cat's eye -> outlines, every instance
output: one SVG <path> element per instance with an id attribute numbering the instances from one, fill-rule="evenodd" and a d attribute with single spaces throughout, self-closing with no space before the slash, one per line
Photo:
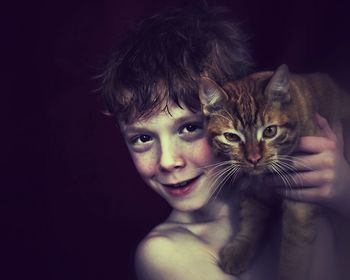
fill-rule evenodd
<path id="1" fill-rule="evenodd" d="M 241 139 L 237 134 L 229 132 L 226 132 L 223 134 L 226 139 L 231 142 L 240 142 L 241 140 Z"/>
<path id="2" fill-rule="evenodd" d="M 275 125 L 270 125 L 272 126 L 268 126 L 267 129 L 266 127 L 263 133 L 263 137 L 266 138 L 270 138 L 274 137 L 277 133 L 277 126 Z"/>

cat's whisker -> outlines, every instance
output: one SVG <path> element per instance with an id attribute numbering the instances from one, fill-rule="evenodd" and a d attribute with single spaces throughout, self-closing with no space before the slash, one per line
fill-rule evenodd
<path id="1" fill-rule="evenodd" d="M 231 160 L 228 160 L 220 162 L 205 166 L 202 168 L 209 169 L 215 169 L 219 167 L 225 166 L 226 165 L 230 165 L 228 166 L 234 165 L 234 162 Z"/>
<path id="2" fill-rule="evenodd" d="M 213 183 L 210 189 L 212 189 L 212 192 L 209 199 L 211 199 L 214 195 L 216 192 L 216 196 L 214 197 L 214 201 L 221 190 L 227 181 L 239 168 L 240 167 L 234 166 L 233 166 L 229 169 L 227 169 L 222 172 L 216 179 Z"/>
<path id="3" fill-rule="evenodd" d="M 225 177 L 221 184 L 220 188 L 216 191 L 216 194 L 213 200 L 214 201 L 216 200 L 220 192 L 225 185 L 227 181 L 231 178 L 232 178 L 232 175 L 236 172 L 237 168 L 233 168 L 233 169 L 229 171 L 227 175 Z"/>
<path id="4" fill-rule="evenodd" d="M 297 175 L 297 179 L 298 178 L 298 174 L 294 169 L 287 165 L 286 167 L 281 161 L 275 161 L 276 165 L 280 167 L 281 172 L 283 172 L 287 178 L 289 178 L 293 181 L 295 186 L 298 185 L 299 185 L 297 180 L 287 171 L 289 170 L 293 172 L 293 173 Z M 290 185 L 291 189 L 292 189 L 292 184 L 291 187 Z M 299 182 L 300 184 L 300 181 Z"/>
<path id="5" fill-rule="evenodd" d="M 223 177 L 233 169 L 231 168 L 236 168 L 233 166 L 228 166 L 222 169 L 221 169 L 213 174 L 215 178 L 213 182 L 211 182 L 211 185 L 208 190 L 210 194 L 209 199 L 211 198 L 216 191 L 220 186 L 222 183 L 221 178 Z"/>
<path id="6" fill-rule="evenodd" d="M 210 186 L 209 195 L 208 201 L 212 200 L 216 192 L 220 189 L 222 185 L 222 181 L 220 177 L 220 181 L 216 180 L 216 182 L 215 182 Z"/>
<path id="7" fill-rule="evenodd" d="M 286 161 L 285 159 L 278 158 L 280 159 L 273 159 L 266 163 L 268 164 L 273 162 L 277 164 L 278 164 L 285 174 L 287 176 L 291 177 L 292 180 L 293 180 L 296 185 L 300 185 L 297 182 L 301 183 L 300 178 L 299 171 L 295 166 L 290 163 L 290 161 Z M 298 180 L 298 181 L 292 176 L 290 174 L 290 172 L 288 172 L 288 170 L 292 172 L 295 174 Z"/>
<path id="8" fill-rule="evenodd" d="M 296 167 L 291 164 L 280 159 L 281 160 L 276 160 L 276 163 L 287 170 L 284 170 L 288 173 L 289 173 L 288 170 L 294 173 L 294 174 L 298 174 L 299 173 Z"/>
<path id="9" fill-rule="evenodd" d="M 286 179 L 291 183 L 290 186 L 291 190 L 293 186 L 292 182 L 294 182 L 294 185 L 297 185 L 297 183 L 295 179 L 290 173 L 290 172 L 287 171 L 290 170 L 295 173 L 297 173 L 292 169 L 288 168 L 282 165 L 280 161 L 277 161 L 276 164 L 280 169 L 280 171 L 284 174 Z"/>
<path id="10" fill-rule="evenodd" d="M 228 166 L 234 166 L 238 165 L 237 162 L 236 162 L 232 160 L 229 160 L 225 161 L 209 165 L 203 167 L 203 169 L 209 169 L 210 172 L 212 172 L 218 169 L 220 169 L 225 166 L 227 165 Z"/>
<path id="11" fill-rule="evenodd" d="M 231 184 L 233 185 L 237 177 L 240 172 L 240 167 L 237 167 L 236 171 L 235 172 L 231 178 Z"/>
<path id="12" fill-rule="evenodd" d="M 277 159 L 279 160 L 275 160 L 277 161 L 275 162 L 282 163 L 290 170 L 296 172 L 298 171 L 296 167 L 288 161 L 286 161 L 283 159 Z"/>
<path id="13" fill-rule="evenodd" d="M 213 173 L 212 174 L 217 172 L 223 169 L 224 168 L 229 168 L 233 165 L 231 164 L 225 163 L 227 164 L 218 165 L 213 167 L 207 168 L 206 168 L 209 173 Z"/>
<path id="14" fill-rule="evenodd" d="M 210 175 L 213 177 L 217 177 L 217 180 L 213 182 L 215 182 L 220 179 L 221 173 L 225 173 L 231 169 L 234 168 L 238 167 L 239 169 L 239 164 L 238 164 L 232 160 L 229 160 L 224 162 L 214 164 L 210 165 L 214 167 L 210 168 L 209 169 Z"/>
<path id="15" fill-rule="evenodd" d="M 214 172 L 211 172 L 210 175 L 212 178 L 215 178 L 214 182 L 218 181 L 219 179 L 220 181 L 221 176 L 228 172 L 232 167 L 230 166 L 226 166 L 228 167 L 222 168 Z"/>
<path id="16" fill-rule="evenodd" d="M 290 164 L 292 164 L 296 168 L 300 168 L 311 171 L 315 170 L 315 169 L 302 163 L 300 159 L 294 159 L 279 157 L 280 160 L 284 160 L 286 162 L 290 162 Z"/>
<path id="17" fill-rule="evenodd" d="M 221 173 L 223 173 L 227 171 L 228 171 L 234 167 L 235 166 L 230 165 L 229 166 L 218 168 L 219 169 L 212 171 L 214 170 L 210 170 L 210 174 L 212 177 L 216 177 L 219 178 Z"/>
<path id="18" fill-rule="evenodd" d="M 297 170 L 296 166 L 292 165 L 293 164 L 288 163 L 288 159 L 286 163 L 286 159 L 283 158 L 279 161 L 282 163 L 283 161 L 283 164 L 288 165 L 289 165 L 291 169 L 295 169 L 295 171 L 297 183 L 298 186 L 303 186 L 303 181 L 301 176 L 299 170 Z M 315 170 L 312 168 L 308 167 L 305 165 L 303 165 L 305 169 L 310 171 L 311 170 Z M 291 157 L 294 158 L 295 160 L 295 158 L 296 157 Z M 294 163 L 295 163 L 294 159 L 293 162 Z M 300 159 L 296 159 L 297 161 L 298 160 Z M 290 163 L 290 160 L 289 161 Z"/>
<path id="19" fill-rule="evenodd" d="M 220 174 L 219 175 L 214 182 L 214 187 L 213 185 L 214 192 L 223 185 L 228 177 L 232 171 L 236 169 L 236 167 L 230 167 L 232 168 L 228 168 L 225 170 Z"/>
<path id="20" fill-rule="evenodd" d="M 295 164 L 295 167 L 300 167 L 310 171 L 315 171 L 315 169 L 311 167 L 304 164 L 298 157 L 287 155 L 279 155 L 278 158 L 287 161 L 292 162 L 290 163 Z"/>
<path id="21" fill-rule="evenodd" d="M 228 164 L 232 164 L 232 160 L 224 160 L 226 161 L 221 161 L 216 163 L 204 166 L 202 167 L 206 169 L 208 168 L 217 167 L 215 166 L 220 166 Z"/>
<path id="22" fill-rule="evenodd" d="M 297 169 L 292 165 L 283 161 L 284 160 L 282 160 L 278 161 L 279 164 L 285 167 L 289 170 L 293 172 L 295 176 L 295 179 L 294 176 L 292 178 L 296 185 L 298 186 L 302 186 L 302 181 L 301 176 Z"/>
<path id="23" fill-rule="evenodd" d="M 280 176 L 284 184 L 286 185 L 286 183 L 283 177 L 281 177 L 281 176 L 274 166 L 273 167 L 273 163 L 270 163 L 267 167 L 267 168 L 277 175 Z"/>
<path id="24" fill-rule="evenodd" d="M 285 180 L 284 176 L 280 172 L 276 167 L 273 162 L 272 164 L 271 162 L 270 168 L 271 166 L 272 171 L 279 176 L 280 176 L 280 177 L 285 185 L 287 186 L 288 184 Z"/>
<path id="25" fill-rule="evenodd" d="M 219 188 L 217 188 L 213 194 L 212 199 L 212 201 L 215 201 L 218 195 L 222 189 L 224 185 L 224 184 L 226 181 L 226 179 L 223 179 L 225 180 L 221 183 L 223 184 L 220 184 Z M 225 178 L 227 178 L 226 176 Z"/>
<path id="26" fill-rule="evenodd" d="M 271 166 L 273 169 L 280 177 L 284 183 L 286 187 L 289 187 L 289 189 L 292 189 L 291 183 L 289 179 L 284 173 L 281 169 L 281 167 L 280 167 L 275 163 L 277 162 L 273 162 L 272 161 Z"/>

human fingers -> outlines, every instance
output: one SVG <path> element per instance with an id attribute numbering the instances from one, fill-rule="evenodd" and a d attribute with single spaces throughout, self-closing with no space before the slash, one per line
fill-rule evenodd
<path id="1" fill-rule="evenodd" d="M 337 149 L 337 145 L 336 141 L 331 140 L 325 137 L 315 136 L 305 136 L 300 138 L 298 145 L 296 149 L 296 153 L 297 152 L 320 153 L 326 150 L 335 150 Z"/>
<path id="2" fill-rule="evenodd" d="M 316 122 L 320 129 L 321 135 L 322 135 L 327 138 L 336 142 L 337 138 L 334 132 L 331 128 L 326 118 L 322 117 L 320 114 L 316 113 Z"/>
<path id="3" fill-rule="evenodd" d="M 286 170 L 298 172 L 305 171 L 310 171 L 319 170 L 327 168 L 334 168 L 336 164 L 336 154 L 327 151 L 316 154 L 300 155 L 296 156 L 280 157 L 278 161 L 279 165 L 285 167 Z"/>
<path id="4" fill-rule="evenodd" d="M 273 175 L 269 175 L 264 178 L 264 184 L 270 187 L 279 188 L 288 188 L 294 190 L 294 189 L 309 188 L 316 188 L 323 185 L 327 184 L 331 184 L 334 180 L 334 173 L 331 169 L 329 170 L 316 171 L 306 172 L 299 172 L 301 173 L 296 172 L 286 173 L 286 172 L 278 174 Z"/>
<path id="5" fill-rule="evenodd" d="M 299 201 L 315 203 L 323 203 L 327 201 L 329 196 L 330 196 L 330 188 L 303 188 L 305 189 L 289 190 L 287 189 L 282 191 L 283 196 L 289 199 L 291 199 Z"/>
<path id="6" fill-rule="evenodd" d="M 340 121 L 336 121 L 333 126 L 333 130 L 335 134 L 337 139 L 337 143 L 338 147 L 343 154 L 344 140 L 343 131 L 343 127 L 342 124 Z"/>

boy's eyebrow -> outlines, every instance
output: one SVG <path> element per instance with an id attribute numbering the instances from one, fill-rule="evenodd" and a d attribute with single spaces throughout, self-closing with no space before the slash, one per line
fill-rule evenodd
<path id="1" fill-rule="evenodd" d="M 133 124 L 129 125 L 124 124 L 123 126 L 122 124 L 122 130 L 124 133 L 127 132 L 131 133 L 136 132 L 138 133 L 143 132 L 148 132 L 147 124 L 148 122 L 146 121 L 144 122 L 137 122 Z M 174 125 L 176 126 L 182 123 L 186 122 L 195 121 L 199 121 L 203 120 L 203 116 L 201 113 L 197 113 L 195 114 L 187 115 L 179 117 L 174 120 Z M 158 124 L 154 123 L 152 124 L 156 125 Z"/>
<path id="2" fill-rule="evenodd" d="M 141 126 L 138 126 L 134 124 L 128 125 L 124 124 L 121 128 L 122 132 L 125 133 L 131 133 L 135 132 L 139 133 L 145 131 L 146 133 L 147 129 Z"/>
<path id="3" fill-rule="evenodd" d="M 177 124 L 189 121 L 196 121 L 201 120 L 203 119 L 203 115 L 201 114 L 192 114 L 194 115 L 187 116 L 183 116 L 177 119 L 176 118 L 175 124 Z"/>

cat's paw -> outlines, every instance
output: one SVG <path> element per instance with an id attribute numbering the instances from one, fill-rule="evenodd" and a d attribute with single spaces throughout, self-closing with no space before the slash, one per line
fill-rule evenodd
<path id="1" fill-rule="evenodd" d="M 220 265 L 225 272 L 230 274 L 237 275 L 241 274 L 242 272 L 246 270 L 250 263 L 254 255 L 254 251 L 248 243 L 236 240 L 226 245 L 221 251 L 220 254 Z"/>

